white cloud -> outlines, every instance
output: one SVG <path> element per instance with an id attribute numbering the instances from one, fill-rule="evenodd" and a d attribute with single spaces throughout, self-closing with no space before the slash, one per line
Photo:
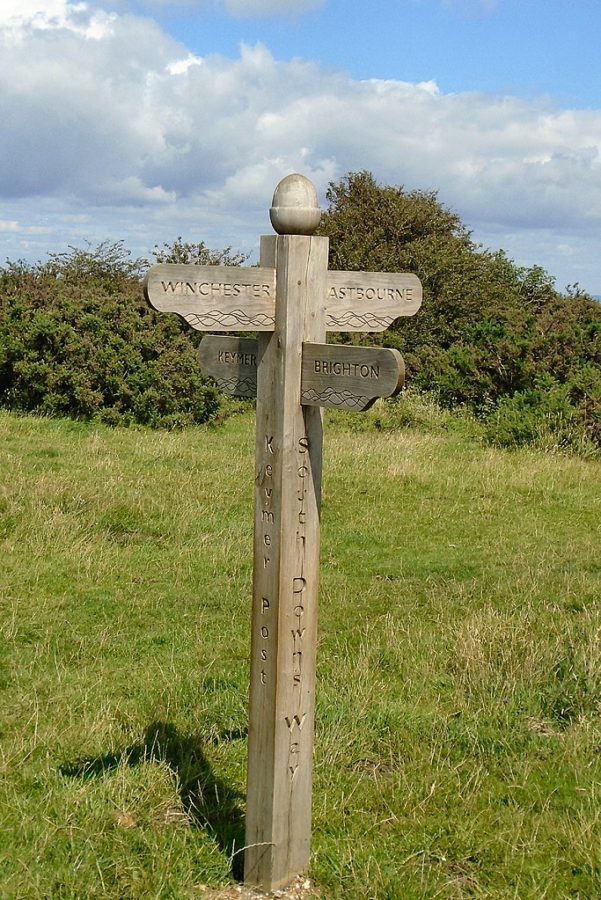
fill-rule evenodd
<path id="1" fill-rule="evenodd" d="M 0 28 L 4 44 L 21 45 L 29 32 L 36 31 L 66 30 L 79 34 L 88 39 L 101 39 L 108 34 L 116 17 L 102 10 L 90 12 L 88 4 L 84 2 L 70 2 L 70 0 L 0 0 Z"/>
<path id="2" fill-rule="evenodd" d="M 186 73 L 191 66 L 202 64 L 202 59 L 191 54 L 188 55 L 188 56 L 182 59 L 175 61 L 167 65 L 167 72 L 171 75 L 180 75 Z"/>
<path id="3" fill-rule="evenodd" d="M 528 247 L 548 252 L 530 261 L 562 266 L 561 279 L 583 281 L 576 270 L 585 263 L 584 248 L 592 249 L 601 225 L 601 112 L 563 110 L 511 97 L 442 93 L 434 82 L 360 81 L 304 61 L 278 62 L 264 46 L 242 47 L 238 58 L 196 57 L 147 19 L 106 14 L 80 4 L 49 0 L 44 6 L 48 16 L 42 28 L 34 1 L 18 0 L 0 20 L 0 116 L 4 125 L 0 153 L 0 195 L 5 223 L 26 222 L 29 228 L 56 228 L 56 239 L 68 242 L 74 234 L 125 239 L 138 251 L 187 231 L 219 246 L 230 244 L 251 250 L 260 232 L 268 228 L 267 212 L 275 185 L 282 176 L 296 169 L 313 179 L 322 195 L 329 182 L 352 170 L 368 168 L 383 182 L 439 191 L 440 200 L 453 207 L 476 233 L 502 246 L 505 233 L 526 262 L 529 256 L 518 235 L 528 236 Z M 601 262 L 587 269 L 601 283 Z M 24 233 L 4 228 L 8 242 Z M 63 217 L 89 215 L 88 221 L 74 222 Z M 18 11 L 19 44 L 14 39 Z"/>
<path id="4" fill-rule="evenodd" d="M 18 220 L 0 220 L 0 233 L 8 234 L 7 233 L 22 235 L 37 235 L 50 233 L 50 228 L 43 226 L 22 226 Z"/>
<path id="5" fill-rule="evenodd" d="M 2 0 L 0 7 L 0 25 L 4 27 L 10 24 L 25 21 L 64 21 L 67 16 L 68 7 L 74 7 L 66 0 L 46 0 L 42 2 L 38 0 Z"/>

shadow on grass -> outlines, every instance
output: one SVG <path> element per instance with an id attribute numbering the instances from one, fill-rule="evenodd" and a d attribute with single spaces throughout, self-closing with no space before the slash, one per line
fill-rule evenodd
<path id="1" fill-rule="evenodd" d="M 182 805 L 190 821 L 197 827 L 205 829 L 213 835 L 222 851 L 227 854 L 231 862 L 233 877 L 238 880 L 242 880 L 243 855 L 239 851 L 244 845 L 244 818 L 240 805 L 241 795 L 216 776 L 202 749 L 200 738 L 180 734 L 175 725 L 155 721 L 145 730 L 143 741 L 125 748 L 121 753 L 109 754 L 62 765 L 59 772 L 66 776 L 87 779 L 99 777 L 122 765 L 134 766 L 153 760 L 166 763 L 176 776 Z M 220 733 L 214 742 L 239 740 L 246 737 L 246 732 L 237 730 Z"/>

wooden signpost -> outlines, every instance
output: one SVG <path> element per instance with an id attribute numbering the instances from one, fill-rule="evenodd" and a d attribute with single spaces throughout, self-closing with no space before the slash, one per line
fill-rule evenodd
<path id="1" fill-rule="evenodd" d="M 328 238 L 313 236 L 321 216 L 313 184 L 301 175 L 290 175 L 277 185 L 270 214 L 277 235 L 262 237 L 259 268 L 158 265 L 149 270 L 145 283 L 146 298 L 154 308 L 182 315 L 194 329 L 209 331 L 258 331 L 256 340 L 208 334 L 199 345 L 199 364 L 227 394 L 257 398 L 254 556 L 245 857 L 245 882 L 269 891 L 285 885 L 308 866 L 310 851 L 312 772 L 323 418 L 322 407 L 364 410 L 378 397 L 395 394 L 403 384 L 404 364 L 397 350 L 325 344 L 326 331 L 381 331 L 401 316 L 414 315 L 421 303 L 421 284 L 415 275 L 328 271 Z"/>
<path id="2" fill-rule="evenodd" d="M 301 383 L 301 404 L 305 405 L 354 410 L 366 410 L 377 398 L 395 395 L 403 387 L 405 370 L 402 357 L 396 350 L 313 343 L 302 344 Z M 198 353 L 199 362 L 204 373 L 211 376 L 223 392 L 232 396 L 251 398 L 257 397 L 257 361 L 259 352 L 257 340 L 213 335 L 207 335 L 201 343 Z"/>

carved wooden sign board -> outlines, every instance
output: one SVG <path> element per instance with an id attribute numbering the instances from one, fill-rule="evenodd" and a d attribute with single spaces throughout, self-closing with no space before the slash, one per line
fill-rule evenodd
<path id="1" fill-rule="evenodd" d="M 404 383 L 404 363 L 397 350 L 326 344 L 326 331 L 382 331 L 399 317 L 416 314 L 423 296 L 418 278 L 411 274 L 328 272 L 328 238 L 313 236 L 321 217 L 314 185 L 301 175 L 290 175 L 277 185 L 270 214 L 276 235 L 261 238 L 260 267 L 251 268 L 157 264 L 149 270 L 145 282 L 146 298 L 155 309 L 180 314 L 193 328 L 210 332 L 258 332 L 256 339 L 208 333 L 199 347 L 199 365 L 227 395 L 257 398 L 254 554 L 245 858 L 245 883 L 270 891 L 285 885 L 308 866 L 310 852 L 317 604 L 319 564 L 319 523 L 324 407 L 364 411 L 379 397 L 394 395 Z"/>
<path id="2" fill-rule="evenodd" d="M 397 350 L 314 343 L 302 344 L 301 385 L 301 404 L 352 410 L 366 410 L 379 397 L 391 396 L 399 392 L 404 382 L 404 361 Z M 198 356 L 202 371 L 213 378 L 220 390 L 229 395 L 250 398 L 257 397 L 257 361 L 259 352 L 257 340 L 208 334 L 201 343 Z"/>

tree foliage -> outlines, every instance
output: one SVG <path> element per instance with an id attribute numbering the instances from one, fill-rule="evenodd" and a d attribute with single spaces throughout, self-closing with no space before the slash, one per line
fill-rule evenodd
<path id="1" fill-rule="evenodd" d="M 180 235 L 172 244 L 165 243 L 160 247 L 156 244 L 153 253 L 156 262 L 162 264 L 176 264 L 235 266 L 243 265 L 248 259 L 250 255 L 237 251 L 233 251 L 231 247 L 218 250 L 208 248 L 203 241 L 197 242 L 185 242 Z"/>
<path id="2" fill-rule="evenodd" d="M 330 267 L 335 269 L 414 272 L 423 283 L 424 299 L 419 313 L 411 319 L 400 319 L 384 337 L 386 344 L 397 347 L 405 354 L 409 379 L 420 388 L 434 391 L 443 405 L 465 404 L 487 419 L 490 439 L 496 440 L 496 424 L 500 443 L 530 442 L 532 435 L 555 428 L 561 444 L 601 443 L 601 307 L 575 285 L 563 295 L 555 289 L 554 279 L 541 267 L 519 268 L 502 252 L 490 252 L 475 244 L 460 218 L 441 204 L 435 193 L 379 185 L 369 172 L 352 173 L 328 188 L 328 206 L 319 229 L 330 237 Z M 530 418 L 529 430 L 508 428 L 508 419 Z"/>
<path id="3" fill-rule="evenodd" d="M 201 375 L 195 353 L 196 341 L 188 326 L 175 315 L 158 315 L 144 302 L 139 276 L 148 263 L 132 259 L 121 243 L 100 245 L 96 250 L 71 248 L 68 253 L 51 255 L 47 263 L 29 266 L 22 262 L 8 263 L 0 272 L 0 405 L 8 408 L 117 424 L 138 423 L 167 428 L 205 422 L 217 413 L 220 403 L 217 392 Z"/>
<path id="4" fill-rule="evenodd" d="M 104 241 L 94 247 L 87 241 L 85 247 L 81 248 L 70 246 L 67 251 L 48 254 L 48 262 L 35 267 L 39 272 L 73 284 L 91 281 L 102 285 L 105 290 L 109 291 L 121 288 L 128 280 L 140 277 L 146 265 L 146 260 L 142 258 L 131 258 L 131 253 L 125 246 L 123 241 L 114 242 Z"/>

